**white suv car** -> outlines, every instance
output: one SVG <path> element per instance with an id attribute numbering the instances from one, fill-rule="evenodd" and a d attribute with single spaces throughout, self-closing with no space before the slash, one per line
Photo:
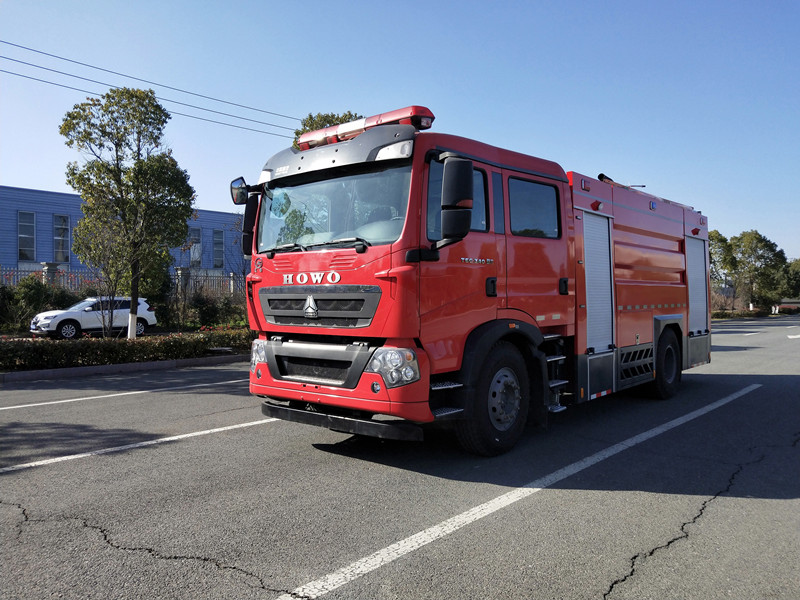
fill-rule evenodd
<path id="1" fill-rule="evenodd" d="M 36 315 L 31 322 L 30 330 L 33 335 L 48 335 L 68 339 L 80 337 L 82 331 L 89 333 L 102 331 L 104 322 L 111 323 L 111 329 L 116 330 L 127 329 L 131 303 L 130 297 L 120 297 L 110 298 L 90 297 L 66 309 L 43 312 Z M 139 298 L 136 332 L 137 337 L 143 334 L 147 328 L 156 325 L 156 316 L 152 309 L 144 298 Z"/>

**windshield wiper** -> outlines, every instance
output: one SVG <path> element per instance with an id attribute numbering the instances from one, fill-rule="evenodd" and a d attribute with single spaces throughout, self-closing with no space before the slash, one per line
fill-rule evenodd
<path id="1" fill-rule="evenodd" d="M 340 238 L 312 244 L 309 244 L 306 248 L 314 247 L 342 245 L 341 246 L 353 245 L 358 253 L 364 253 L 368 246 L 372 245 L 365 238 L 354 236 L 356 237 L 350 237 Z"/>
<path id="2" fill-rule="evenodd" d="M 285 252 L 306 251 L 308 247 L 295 242 L 292 243 L 284 244 L 270 249 L 266 251 L 267 258 L 271 258 L 277 253 L 281 252 Z"/>

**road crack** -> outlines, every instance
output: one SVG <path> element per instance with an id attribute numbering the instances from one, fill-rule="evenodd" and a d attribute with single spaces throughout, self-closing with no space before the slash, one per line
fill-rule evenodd
<path id="1" fill-rule="evenodd" d="M 245 584 L 249 587 L 277 595 L 287 594 L 302 600 L 303 596 L 295 596 L 290 590 L 273 588 L 268 586 L 261 576 L 236 566 L 226 564 L 218 559 L 196 555 L 174 555 L 161 552 L 154 548 L 134 546 L 125 546 L 114 541 L 110 532 L 106 528 L 93 524 L 87 519 L 75 517 L 73 518 L 57 519 L 61 522 L 73 521 L 79 523 L 83 528 L 97 532 L 104 543 L 116 550 L 133 553 L 141 553 L 158 560 L 195 561 L 212 566 L 221 571 L 237 573 L 246 579 Z M 0 505 L 11 507 L 19 511 L 20 518 L 16 525 L 16 540 L 20 540 L 26 525 L 33 523 L 39 523 L 56 522 L 52 519 L 41 519 L 33 518 L 27 508 L 19 503 L 5 501 L 0 499 Z"/>
<path id="2" fill-rule="evenodd" d="M 726 486 L 715 494 L 702 502 L 698 511 L 692 519 L 683 523 L 680 528 L 680 533 L 668 541 L 645 552 L 640 552 L 630 558 L 630 569 L 628 573 L 612 582 L 608 589 L 603 595 L 603 599 L 608 599 L 614 591 L 616 587 L 624 583 L 635 575 L 637 568 L 642 560 L 646 559 L 682 540 L 690 538 L 688 527 L 698 522 L 703 516 L 708 506 L 720 497 L 728 493 L 732 488 L 737 477 L 745 468 L 761 462 L 766 458 L 765 454 L 750 462 L 739 464 L 730 476 Z"/>
<path id="3" fill-rule="evenodd" d="M 274 594 L 284 594 L 288 591 L 268 587 L 263 578 L 256 574 L 236 566 L 226 564 L 219 560 L 214 558 L 196 555 L 176 555 L 163 553 L 154 548 L 142 546 L 125 546 L 114 541 L 110 532 L 105 528 L 91 523 L 86 519 L 79 519 L 85 529 L 96 531 L 107 545 L 116 550 L 132 553 L 141 553 L 158 560 L 173 561 L 194 561 L 213 566 L 218 570 L 236 573 L 243 576 L 247 579 L 255 581 L 256 585 L 245 582 L 248 587 L 262 590 Z"/>
<path id="4" fill-rule="evenodd" d="M 32 517 L 25 506 L 19 503 L 7 502 L 0 499 L 0 505 L 7 506 L 17 509 L 20 513 L 21 519 L 16 525 L 16 535 L 15 537 L 18 541 L 22 536 L 23 530 L 26 524 L 31 523 L 41 523 L 46 522 L 42 519 L 36 519 Z"/>

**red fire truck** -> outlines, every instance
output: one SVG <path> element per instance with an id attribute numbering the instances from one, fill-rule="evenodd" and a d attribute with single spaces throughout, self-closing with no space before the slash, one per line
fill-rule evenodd
<path id="1" fill-rule="evenodd" d="M 263 398 L 263 414 L 343 432 L 395 439 L 422 439 L 424 427 L 439 424 L 452 427 L 464 449 L 482 455 L 502 454 L 518 441 L 529 418 L 543 425 L 549 413 L 640 384 L 649 384 L 656 398 L 675 395 L 683 370 L 710 361 L 707 218 L 696 210 L 616 183 L 602 174 L 597 178 L 565 171 L 556 163 L 459 137 L 429 132 L 434 116 L 426 107 L 413 106 L 301 135 L 296 145 L 269 158 L 255 186 L 237 178 L 230 187 L 234 203 L 245 205 L 243 251 L 253 257 L 247 283 L 249 325 L 259 333 L 251 348 L 250 391 Z"/>

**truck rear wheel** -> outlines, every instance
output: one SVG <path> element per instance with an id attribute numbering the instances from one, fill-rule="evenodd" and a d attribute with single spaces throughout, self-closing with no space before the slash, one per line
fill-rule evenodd
<path id="1" fill-rule="evenodd" d="M 667 399 L 676 394 L 681 378 L 681 368 L 680 351 L 677 338 L 673 330 L 665 329 L 659 338 L 655 360 L 655 378 L 653 382 L 653 392 L 657 399 Z"/>
<path id="2" fill-rule="evenodd" d="M 466 451 L 483 456 L 494 456 L 508 451 L 517 443 L 525 428 L 530 402 L 530 385 L 525 363 L 517 348 L 507 342 L 499 342 L 492 347 L 478 377 L 472 395 L 468 400 L 471 410 L 471 418 L 457 423 L 456 432 L 460 444 Z"/>

